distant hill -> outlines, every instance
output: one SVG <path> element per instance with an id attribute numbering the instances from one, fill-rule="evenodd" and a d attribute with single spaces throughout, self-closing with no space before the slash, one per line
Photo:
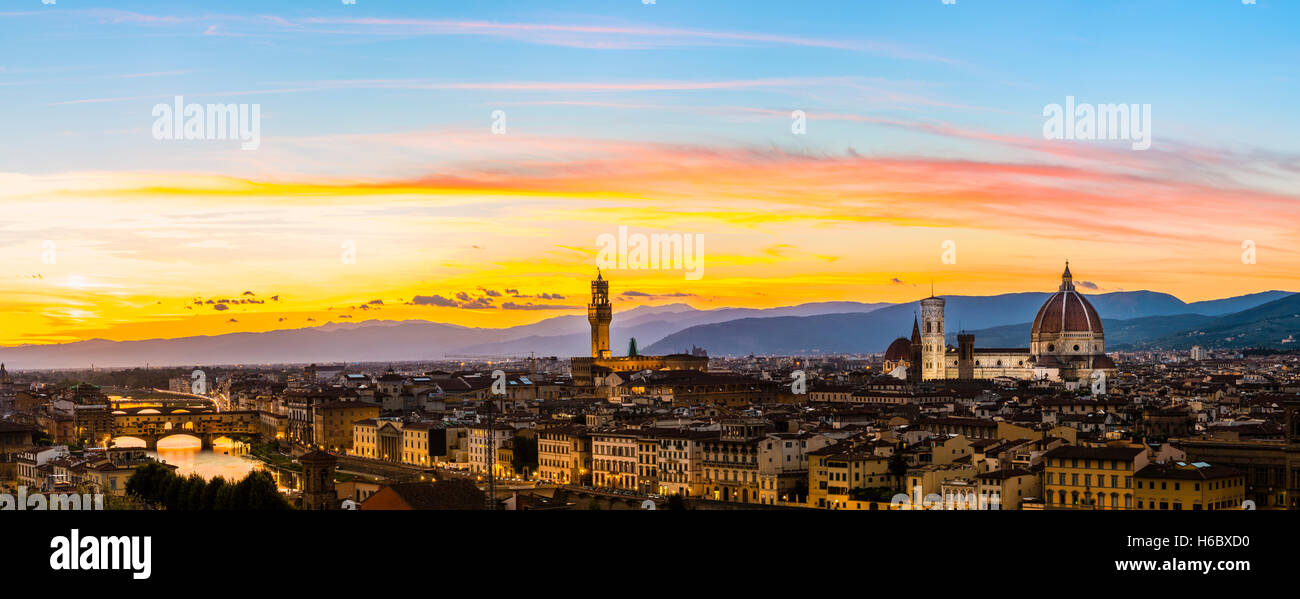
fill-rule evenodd
<path id="1" fill-rule="evenodd" d="M 393 361 L 435 359 L 450 355 L 525 355 L 530 352 L 565 357 L 590 354 L 590 330 L 585 315 L 563 315 L 527 325 L 498 329 L 469 327 L 418 320 L 397 321 L 383 320 L 328 324 L 310 328 L 119 342 L 100 339 L 53 345 L 28 345 L 0 348 L 0 360 L 11 369 L 40 369 L 96 366 L 117 367 L 141 365 L 176 366 L 215 364 L 363 361 Z M 756 316 L 810 315 L 849 311 L 866 312 L 891 304 L 848 302 L 824 302 L 766 309 L 730 308 L 699 310 L 684 304 L 642 306 L 616 313 L 610 342 L 616 354 L 625 352 L 630 337 L 636 337 L 642 346 L 678 330 L 699 324 Z"/>
<path id="2" fill-rule="evenodd" d="M 745 319 L 689 328 L 671 334 L 642 350 L 650 354 L 680 351 L 694 345 L 706 348 L 713 355 L 859 353 L 881 352 L 896 338 L 909 335 L 914 315 L 919 312 L 919 301 L 879 309 L 866 314 L 817 316 L 794 319 Z M 1127 342 L 1169 335 L 1209 321 L 1212 316 L 1191 313 L 1197 309 L 1215 313 L 1227 306 L 1264 304 L 1276 296 L 1273 292 L 1188 304 L 1169 294 L 1146 291 L 1133 291 L 1088 295 L 1089 300 L 1102 318 L 1107 331 L 1108 347 L 1112 347 L 1112 321 L 1140 320 L 1141 322 L 1115 324 L 1114 336 Z M 975 333 L 977 347 L 1029 347 L 1030 322 L 1050 293 L 1033 292 L 985 296 L 946 296 L 946 319 L 952 343 L 957 331 L 964 329 Z"/>
<path id="3" fill-rule="evenodd" d="M 1201 301 L 1188 304 L 1191 313 L 1213 316 L 1230 314 L 1242 311 L 1292 295 L 1294 292 L 1274 290 L 1223 299 Z"/>
<path id="4" fill-rule="evenodd" d="M 712 310 L 697 310 L 684 305 L 688 310 L 671 312 L 634 310 L 615 314 L 610 335 L 611 348 L 616 356 L 624 354 L 631 338 L 637 338 L 639 348 L 678 331 L 694 326 L 754 317 L 764 318 L 788 316 L 806 316 L 833 313 L 864 313 L 893 305 L 888 303 L 820 302 L 793 306 L 762 309 L 738 308 L 723 308 Z M 515 355 L 537 352 L 547 355 L 572 356 L 588 355 L 590 351 L 590 329 L 585 316 L 575 316 L 576 322 L 572 333 L 566 335 L 544 336 L 532 335 L 460 347 L 455 353 L 467 355 Z M 516 332 L 524 327 L 515 327 Z"/>
<path id="5" fill-rule="evenodd" d="M 12 369 L 74 368 L 90 366 L 117 367 L 141 365 L 176 366 L 210 364 L 416 360 L 460 356 L 538 355 L 568 357 L 589 354 L 590 332 L 585 315 L 562 315 L 527 325 L 499 329 L 467 327 L 419 320 L 334 323 L 312 328 L 121 342 L 100 339 L 56 345 L 29 345 L 0 348 L 0 360 Z M 763 309 L 735 308 L 699 310 L 683 303 L 640 307 L 615 313 L 610 342 L 616 356 L 625 352 L 630 338 L 636 338 L 643 354 L 673 353 L 703 346 L 712 355 L 858 353 L 883 351 L 893 339 L 909 334 L 918 303 L 821 302 Z M 1110 349 L 1129 344 L 1167 343 L 1172 347 L 1221 344 L 1230 346 L 1261 345 L 1275 346 L 1296 328 L 1288 319 L 1296 296 L 1274 291 L 1188 304 L 1168 294 L 1144 291 L 1088 295 L 1104 320 Z M 1027 347 L 1030 321 L 1049 293 L 1035 292 L 984 296 L 946 296 L 949 331 L 964 329 L 977 333 L 977 346 Z M 1243 309 L 1224 315 L 1221 311 L 1238 307 Z"/>
<path id="6" fill-rule="evenodd" d="M 1213 321 L 1215 317 L 1193 314 L 1182 314 L 1170 316 L 1154 316 L 1132 319 L 1112 320 L 1103 318 L 1107 351 L 1133 348 L 1138 343 L 1174 334 Z M 976 347 L 1028 347 L 1032 322 L 1025 322 L 1017 324 L 974 331 L 968 331 L 976 336 Z M 956 334 L 949 334 L 947 342 L 956 345 Z"/>
<path id="7" fill-rule="evenodd" d="M 1173 349 L 1185 349 L 1198 345 L 1209 348 L 1228 348 L 1264 347 L 1286 349 L 1300 348 L 1300 342 L 1283 340 L 1297 338 L 1300 334 L 1300 294 L 1293 294 L 1264 304 L 1187 327 L 1181 331 L 1135 343 L 1135 347 L 1155 347 Z"/>

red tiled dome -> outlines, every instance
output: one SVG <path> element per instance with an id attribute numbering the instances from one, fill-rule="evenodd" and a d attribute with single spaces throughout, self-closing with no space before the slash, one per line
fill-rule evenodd
<path id="1" fill-rule="evenodd" d="M 1051 334 L 1069 332 L 1087 332 L 1102 334 L 1103 330 L 1101 319 L 1096 311 L 1084 296 L 1075 291 L 1067 264 L 1060 289 L 1045 302 L 1038 312 L 1033 323 L 1031 334 L 1036 336 L 1042 333 Z"/>
<path id="2" fill-rule="evenodd" d="M 901 337 L 891 343 L 884 355 L 884 360 L 893 362 L 910 360 L 911 354 L 911 342 L 907 338 Z"/>
<path id="3" fill-rule="evenodd" d="M 1048 299 L 1040 309 L 1033 323 L 1032 334 L 1071 332 L 1084 332 L 1103 333 L 1101 320 L 1096 311 L 1085 297 L 1072 290 L 1058 292 Z"/>

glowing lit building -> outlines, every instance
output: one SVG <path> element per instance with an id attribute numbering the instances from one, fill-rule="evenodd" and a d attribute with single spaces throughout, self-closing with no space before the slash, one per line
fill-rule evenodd
<path id="1" fill-rule="evenodd" d="M 707 371 L 708 363 L 707 355 L 675 354 L 663 356 L 649 356 L 643 355 L 615 357 L 611 355 L 609 338 L 610 324 L 612 320 L 612 305 L 610 301 L 608 280 L 598 273 L 597 279 L 591 282 L 592 298 L 588 306 L 588 318 L 591 328 L 591 357 L 575 357 L 571 359 L 572 377 L 576 385 L 594 385 L 603 373 L 654 370 L 686 370 Z"/>
<path id="2" fill-rule="evenodd" d="M 934 296 L 921 300 L 920 322 L 915 322 L 911 341 L 902 337 L 893 342 L 886 353 L 886 371 L 901 374 L 897 369 L 905 367 L 907 380 L 914 382 L 934 380 L 1011 378 L 1087 383 L 1098 378 L 1113 378 L 1116 364 L 1105 353 L 1104 332 L 1100 316 L 1088 300 L 1075 289 L 1067 262 L 1058 291 L 1045 300 L 1033 319 L 1028 348 L 976 348 L 974 335 L 958 334 L 956 347 L 945 345 L 945 300 Z"/>

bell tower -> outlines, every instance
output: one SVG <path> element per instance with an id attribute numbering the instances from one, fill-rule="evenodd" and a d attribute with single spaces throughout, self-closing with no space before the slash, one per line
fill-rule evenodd
<path id="1" fill-rule="evenodd" d="M 923 380 L 946 379 L 945 358 L 945 342 L 944 321 L 945 299 L 932 296 L 921 301 L 921 314 L 922 366 L 921 371 Z"/>
<path id="2" fill-rule="evenodd" d="M 591 328 L 592 358 L 611 358 L 609 339 L 609 328 L 612 318 L 612 307 L 610 303 L 608 283 L 598 271 L 598 278 L 591 282 L 591 291 L 592 299 L 588 306 L 588 318 Z"/>
<path id="3" fill-rule="evenodd" d="M 324 451 L 316 450 L 299 457 L 298 460 L 303 469 L 302 478 L 302 510 L 324 510 L 337 509 L 338 503 L 335 486 L 334 474 L 338 458 Z"/>

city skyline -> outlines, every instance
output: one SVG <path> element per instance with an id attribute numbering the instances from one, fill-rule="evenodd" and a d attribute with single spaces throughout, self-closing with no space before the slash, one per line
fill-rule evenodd
<path id="1" fill-rule="evenodd" d="M 486 7 L 372 6 L 360 3 L 268 9 L 245 1 L 217 13 L 186 3 L 122 2 L 111 8 L 37 5 L 0 13 L 15 58 L 0 59 L 0 102 L 17 143 L 0 148 L 0 195 L 12 224 L 0 233 L 0 255 L 8 267 L 0 285 L 1 344 L 144 339 L 307 327 L 332 322 L 418 319 L 497 329 L 583 311 L 600 235 L 634 232 L 700 235 L 705 241 L 705 276 L 687 281 L 680 271 L 617 270 L 621 307 L 682 302 L 697 308 L 782 306 L 819 301 L 907 302 L 928 294 L 973 295 L 1047 290 L 1066 258 L 1077 266 L 1082 292 L 1153 290 L 1190 302 L 1278 289 L 1296 291 L 1296 121 L 1283 99 L 1296 96 L 1297 80 L 1281 74 L 1300 54 L 1286 26 L 1298 8 L 1282 4 L 1180 7 L 1104 1 L 1088 16 L 1050 2 L 1037 14 L 960 3 L 843 5 L 835 23 L 805 8 L 766 2 L 701 7 L 632 3 L 597 9 L 586 3 L 512 4 L 508 20 Z M 1043 107 L 1072 100 L 1150 105 L 1152 146 L 1044 139 Z M 243 151 L 238 140 L 155 140 L 153 108 L 181 96 L 185 102 L 260 105 L 260 145 Z M 1179 17 L 1180 32 L 1146 30 L 1144 16 Z M 1213 43 L 1224 30 L 1250 32 L 1248 44 Z M 1015 35 L 1024 47 L 1014 53 L 988 42 Z M 793 132 L 793 111 L 804 111 L 806 133 Z M 429 64 L 439 53 L 458 57 L 454 64 Z"/>

